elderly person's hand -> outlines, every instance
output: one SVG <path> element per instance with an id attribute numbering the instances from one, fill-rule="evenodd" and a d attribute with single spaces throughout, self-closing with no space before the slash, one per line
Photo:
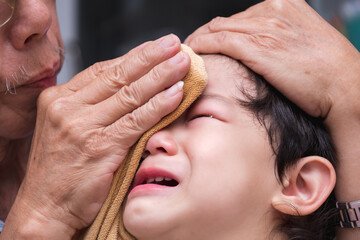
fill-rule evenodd
<path id="1" fill-rule="evenodd" d="M 159 40 L 146 43 L 117 59 L 96 64 L 77 75 L 68 83 L 45 90 L 40 96 L 38 102 L 38 113 L 35 132 L 26 175 L 16 200 L 9 214 L 2 236 L 6 239 L 70 239 L 77 229 L 85 228 L 93 221 L 108 193 L 114 173 L 125 157 L 129 149 L 145 131 L 177 107 L 182 98 L 182 85 L 177 83 L 185 76 L 190 66 L 190 59 L 188 55 L 180 51 L 180 40 L 172 34 Z"/>
<path id="2" fill-rule="evenodd" d="M 185 42 L 197 52 L 206 53 L 222 53 L 240 60 L 249 67 L 261 75 L 290 99 L 311 115 L 326 117 L 332 107 L 343 107 L 344 102 L 343 95 L 352 95 L 351 91 L 357 96 L 360 86 L 348 87 L 355 84 L 354 78 L 358 78 L 360 63 L 360 55 L 347 39 L 323 19 L 303 0 L 268 0 L 251 7 L 245 11 L 227 18 L 218 17 L 200 28 L 187 38 Z"/>
<path id="3" fill-rule="evenodd" d="M 245 11 L 227 18 L 217 18 L 195 31 L 185 42 L 197 52 L 206 53 L 222 53 L 240 60 L 249 67 L 261 75 L 287 97 L 312 116 L 325 118 L 325 122 L 334 140 L 339 159 L 337 170 L 338 180 L 336 188 L 336 196 L 339 201 L 351 201 L 360 199 L 359 177 L 360 165 L 360 100 L 360 54 L 346 38 L 323 19 L 303 0 L 267 0 L 252 7 Z M 359 231 L 351 230 L 339 232 L 339 239 L 359 239 L 357 235 Z"/>

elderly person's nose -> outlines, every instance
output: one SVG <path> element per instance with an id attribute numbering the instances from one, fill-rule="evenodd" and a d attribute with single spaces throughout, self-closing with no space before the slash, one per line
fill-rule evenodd
<path id="1" fill-rule="evenodd" d="M 52 13 L 49 8 L 49 4 L 55 4 L 55 1 L 34 0 L 17 0 L 15 6 L 14 14 L 11 20 L 10 27 L 10 32 L 9 36 L 12 44 L 16 49 L 22 49 L 33 42 L 41 40 L 46 34 L 50 27 L 52 22 L 52 17 L 57 17 L 51 15 L 56 13 Z"/>
<path id="2" fill-rule="evenodd" d="M 178 145 L 175 140 L 171 134 L 172 133 L 167 130 L 162 130 L 158 132 L 151 136 L 147 143 L 144 151 L 151 155 L 160 154 L 176 155 L 178 152 Z"/>

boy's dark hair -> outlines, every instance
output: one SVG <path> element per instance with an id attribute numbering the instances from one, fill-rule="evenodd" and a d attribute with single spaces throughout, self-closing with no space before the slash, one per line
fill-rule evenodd
<path id="1" fill-rule="evenodd" d="M 239 99 L 240 104 L 250 110 L 261 124 L 265 127 L 272 147 L 275 155 L 275 170 L 279 180 L 281 183 L 287 169 L 291 167 L 301 158 L 312 155 L 321 156 L 329 160 L 335 168 L 336 156 L 334 147 L 330 136 L 325 127 L 321 118 L 314 118 L 307 114 L 286 98 L 260 76 L 248 69 L 250 79 L 255 85 L 255 92 L 250 92 L 242 88 L 240 90 L 245 96 L 246 100 Z M 310 240 L 330 240 L 334 239 L 335 233 L 335 227 L 337 220 L 337 212 L 335 208 L 335 197 L 333 192 L 326 201 L 318 210 L 311 214 L 306 216 L 284 216 L 283 223 L 276 229 L 286 234 L 292 240 L 298 240 L 303 239 Z"/>

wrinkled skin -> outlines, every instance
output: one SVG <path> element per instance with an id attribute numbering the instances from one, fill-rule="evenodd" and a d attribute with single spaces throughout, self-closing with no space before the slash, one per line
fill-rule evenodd
<path id="1" fill-rule="evenodd" d="M 269 0 L 251 7 L 247 10 L 227 18 L 218 17 L 201 27 L 188 37 L 185 43 L 191 46 L 195 51 L 203 53 L 211 53 L 220 52 L 240 60 L 249 67 L 264 77 L 290 99 L 311 115 L 316 116 L 326 117 L 333 105 L 339 104 L 333 100 L 339 98 L 339 89 L 352 85 L 353 73 L 359 70 L 360 55 L 347 39 L 331 26 L 302 0 Z M 347 94 L 349 89 L 345 89 Z"/>
<path id="2" fill-rule="evenodd" d="M 39 95 L 45 86 L 39 87 L 29 87 L 28 83 L 38 80 L 46 76 L 52 75 L 52 78 L 47 81 L 47 86 L 52 86 L 56 84 L 56 75 L 59 71 L 62 65 L 63 59 L 63 46 L 56 15 L 55 1 L 16 1 L 16 9 L 11 19 L 7 24 L 0 28 L 0 149 L 0 219 L 5 220 L 10 208 L 13 203 L 22 180 L 24 176 L 31 143 L 32 133 L 34 129 L 36 117 L 36 102 Z M 41 12 L 35 16 L 37 17 L 33 17 L 35 12 Z"/>
<path id="3" fill-rule="evenodd" d="M 337 170 L 337 176 L 336 196 L 339 201 L 352 201 L 360 198 L 360 190 L 357 183 L 359 179 L 360 163 L 359 158 L 360 105 L 358 100 L 360 96 L 360 54 L 348 40 L 323 19 L 303 0 L 267 0 L 256 5 L 243 12 L 239 13 L 227 18 L 217 18 L 201 27 L 188 37 L 185 42 L 197 52 L 206 53 L 222 53 L 240 60 L 246 65 L 261 75 L 287 97 L 309 114 L 316 117 L 323 117 L 328 128 L 334 140 L 339 159 Z M 350 229 L 338 231 L 338 239 L 357 239 L 360 234 L 359 230 Z"/>
<path id="4" fill-rule="evenodd" d="M 172 35 L 142 45 L 123 56 L 116 59 L 95 64 L 77 75 L 64 85 L 56 86 L 56 75 L 62 66 L 62 43 L 56 15 L 55 0 L 17 0 L 13 18 L 0 30 L 1 58 L 0 88 L 5 94 L 0 96 L 0 170 L 2 174 L 0 189 L 6 194 L 1 194 L 8 204 L 2 209 L 0 218 L 7 218 L 0 239 L 70 239 L 77 230 L 89 225 L 95 217 L 108 192 L 113 174 L 124 158 L 130 146 L 134 144 L 140 135 L 167 114 L 176 108 L 182 97 L 182 89 L 176 83 L 184 77 L 190 66 L 190 60 L 187 54 L 180 53 L 180 41 L 176 36 Z M 27 170 L 24 177 L 26 164 Z M 32 144 L 30 149 L 31 136 Z"/>

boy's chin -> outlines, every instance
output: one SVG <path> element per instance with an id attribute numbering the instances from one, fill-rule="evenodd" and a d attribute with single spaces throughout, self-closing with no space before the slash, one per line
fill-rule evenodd
<path id="1" fill-rule="evenodd" d="M 126 206 L 125 209 L 123 216 L 124 224 L 126 230 L 138 239 L 143 239 L 141 238 L 147 236 L 145 237 L 149 238 L 149 233 L 153 234 L 154 233 L 159 231 L 160 229 L 158 228 L 165 227 L 160 224 L 156 224 L 157 220 L 157 217 L 155 213 L 150 210 L 145 209 L 140 207 Z"/>
<path id="2" fill-rule="evenodd" d="M 123 217 L 124 225 L 127 231 L 138 239 L 159 239 L 158 236 L 162 236 L 167 229 L 171 229 L 169 221 L 161 221 L 161 219 L 166 219 L 166 216 L 162 216 L 164 211 L 152 209 L 146 209 L 138 207 L 129 206 L 127 205 L 124 212 Z"/>

